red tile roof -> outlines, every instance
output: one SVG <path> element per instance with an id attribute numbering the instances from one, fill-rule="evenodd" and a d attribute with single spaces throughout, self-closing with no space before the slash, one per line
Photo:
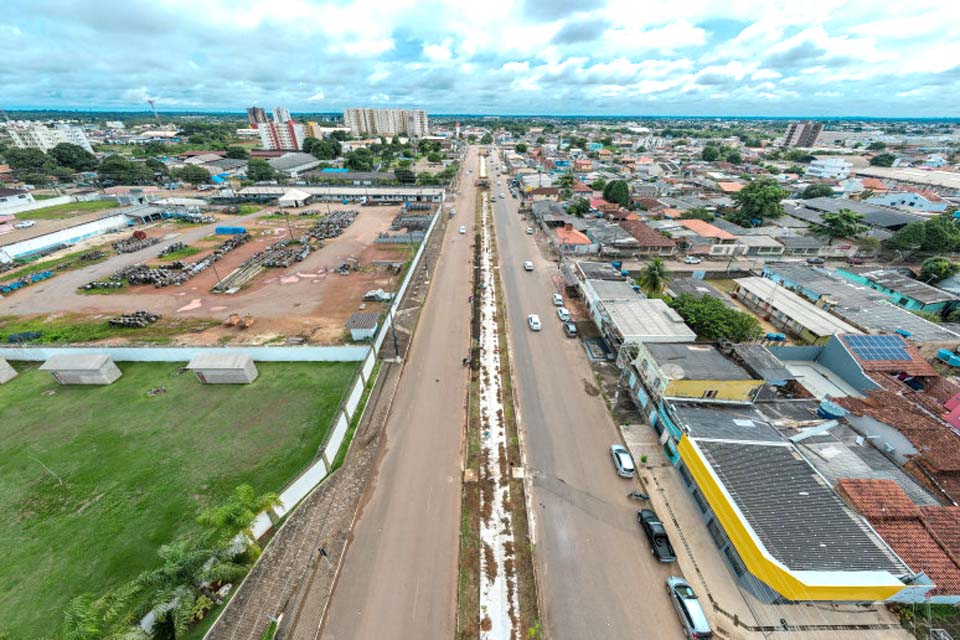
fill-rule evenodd
<path id="1" fill-rule="evenodd" d="M 556 187 L 540 187 L 532 190 L 529 192 L 533 195 L 557 195 L 560 193 L 560 189 Z"/>
<path id="2" fill-rule="evenodd" d="M 682 226 L 694 232 L 701 237 L 721 239 L 724 240 L 735 240 L 736 236 L 709 223 L 698 219 L 682 219 L 677 222 Z"/>
<path id="3" fill-rule="evenodd" d="M 620 222 L 620 226 L 634 237 L 642 247 L 674 247 L 675 244 L 673 240 L 664 236 L 660 233 L 638 220 L 627 219 Z"/>
<path id="4" fill-rule="evenodd" d="M 564 227 L 560 227 L 556 231 L 559 240 L 562 244 L 569 245 L 586 245 L 591 244 L 591 240 L 583 233 L 574 229 L 568 229 Z"/>
<path id="5" fill-rule="evenodd" d="M 593 189 L 587 185 L 581 182 L 576 182 L 573 187 L 573 191 L 577 193 L 592 193 Z"/>
<path id="6" fill-rule="evenodd" d="M 859 512 L 872 521 L 877 520 L 900 520 L 920 517 L 920 512 L 903 490 L 897 483 L 891 480 L 867 479 L 843 479 L 837 482 L 837 491 Z"/>
<path id="7" fill-rule="evenodd" d="M 741 191 L 745 185 L 739 182 L 732 182 L 718 181 L 717 185 L 719 189 L 725 193 L 735 193 Z"/>
<path id="8" fill-rule="evenodd" d="M 838 336 L 852 356 L 856 359 L 865 372 L 875 372 L 902 373 L 913 376 L 933 377 L 939 375 L 926 360 L 922 357 L 917 349 L 908 343 L 900 335 L 890 334 L 889 339 L 898 341 L 901 347 L 910 356 L 910 360 L 863 360 L 859 358 L 855 350 L 849 347 L 847 340 L 850 336 L 842 335 Z"/>
<path id="9" fill-rule="evenodd" d="M 888 188 L 883 182 L 876 178 L 863 177 L 865 178 L 861 178 L 861 183 L 864 189 L 869 189 L 875 191 L 884 191 L 888 189 Z"/>
<path id="10" fill-rule="evenodd" d="M 923 571 L 937 586 L 933 594 L 960 594 L 960 565 L 950 543 L 938 534 L 939 529 L 956 545 L 960 524 L 957 513 L 953 511 L 954 507 L 927 507 L 919 508 L 913 504 L 900 486 L 892 480 L 843 479 L 838 482 L 837 490 L 857 511 L 864 515 L 877 532 L 914 571 Z"/>

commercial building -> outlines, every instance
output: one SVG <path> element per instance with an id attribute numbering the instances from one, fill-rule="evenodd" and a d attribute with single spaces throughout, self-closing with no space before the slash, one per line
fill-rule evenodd
<path id="1" fill-rule="evenodd" d="M 252 358 L 248 355 L 232 352 L 217 352 L 201 353 L 193 357 L 187 365 L 187 370 L 192 370 L 200 381 L 205 384 L 250 384 L 258 377 L 258 371 Z"/>
<path id="2" fill-rule="evenodd" d="M 811 178 L 835 180 L 842 180 L 848 178 L 853 164 L 840 157 L 832 157 L 828 158 L 815 160 L 809 164 L 804 174 L 806 178 Z"/>
<path id="3" fill-rule="evenodd" d="M 391 108 L 382 109 L 362 108 L 352 108 L 344 111 L 344 122 L 354 136 L 395 136 L 403 134 L 419 138 L 429 134 L 429 126 L 427 114 L 422 110 L 411 110 Z"/>
<path id="4" fill-rule="evenodd" d="M 661 299 L 646 299 L 634 294 L 634 299 L 618 300 L 607 300 L 599 302 L 595 305 L 594 320 L 601 333 L 616 354 L 623 345 L 630 344 L 664 342 L 678 343 L 693 342 L 696 338 L 695 332 L 686 325 L 681 317 Z"/>
<path id="5" fill-rule="evenodd" d="M 823 128 L 821 123 L 809 121 L 795 122 L 788 125 L 782 144 L 783 148 L 792 147 L 805 147 L 807 148 L 815 146 L 817 140 Z"/>
<path id="6" fill-rule="evenodd" d="M 251 186 L 242 189 L 238 194 L 244 198 L 261 202 L 281 198 L 288 190 L 302 191 L 312 195 L 315 200 L 337 202 L 345 201 L 364 204 L 400 204 L 406 202 L 424 202 L 439 203 L 443 202 L 445 190 L 441 187 L 397 186 L 368 187 L 364 186 L 331 186 L 327 187 L 309 186 Z"/>
<path id="7" fill-rule="evenodd" d="M 38 369 L 42 371 L 49 371 L 60 385 L 105 385 L 110 384 L 122 376 L 121 372 L 108 355 L 73 353 L 62 353 L 50 357 Z"/>
<path id="8" fill-rule="evenodd" d="M 634 371 L 650 395 L 657 400 L 750 404 L 759 391 L 764 382 L 755 378 L 741 366 L 725 356 L 712 344 L 673 343 L 642 343 L 638 345 L 638 354 L 632 364 Z"/>
<path id="9" fill-rule="evenodd" d="M 48 126 L 41 123 L 33 123 L 25 125 L 8 126 L 7 130 L 16 148 L 35 148 L 46 152 L 61 143 L 69 143 L 79 146 L 88 152 L 93 154 L 93 149 L 81 128 L 63 124 Z"/>
<path id="10" fill-rule="evenodd" d="M 274 120 L 258 123 L 257 127 L 260 137 L 263 150 L 299 151 L 302 147 L 303 142 L 306 137 L 306 129 L 305 125 L 294 120 L 290 116 L 289 111 L 278 106 L 274 111 Z"/>
<path id="11" fill-rule="evenodd" d="M 321 161 L 311 154 L 299 152 L 288 152 L 279 157 L 266 160 L 272 168 L 293 178 L 299 177 L 304 173 L 313 169 L 320 165 Z"/>

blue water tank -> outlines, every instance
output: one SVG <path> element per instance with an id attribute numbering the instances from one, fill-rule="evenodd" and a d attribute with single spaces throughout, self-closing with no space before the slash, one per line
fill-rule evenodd
<path id="1" fill-rule="evenodd" d="M 911 332 L 903 329 L 897 329 L 896 331 L 895 329 L 895 333 L 900 335 L 904 337 L 908 337 L 912 335 Z"/>
<path id="2" fill-rule="evenodd" d="M 828 400 L 822 400 L 819 405 L 818 410 L 818 416 L 828 419 L 838 419 L 844 417 L 847 412 L 844 408 Z"/>
<path id="3" fill-rule="evenodd" d="M 956 355 L 951 351 L 947 349 L 938 349 L 936 355 L 937 359 L 947 362 Z"/>

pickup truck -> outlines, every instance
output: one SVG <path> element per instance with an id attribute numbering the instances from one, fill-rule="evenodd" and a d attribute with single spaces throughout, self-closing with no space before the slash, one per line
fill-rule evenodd
<path id="1" fill-rule="evenodd" d="M 637 517 L 639 525 L 644 529 L 650 543 L 652 552 L 659 561 L 664 563 L 675 562 L 677 558 L 662 523 L 654 511 L 649 509 L 643 509 L 638 512 Z"/>

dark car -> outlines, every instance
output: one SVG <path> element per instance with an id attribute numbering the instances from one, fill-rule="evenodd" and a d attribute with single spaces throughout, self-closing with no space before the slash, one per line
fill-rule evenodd
<path id="1" fill-rule="evenodd" d="M 825 263 L 825 259 L 818 257 L 810 257 L 806 259 L 807 264 L 812 264 L 819 265 Z"/>
<path id="2" fill-rule="evenodd" d="M 853 265 L 859 265 L 864 264 L 865 261 L 863 257 L 856 256 L 852 256 L 847 258 L 847 263 Z"/>
<path id="3" fill-rule="evenodd" d="M 675 562 L 677 558 L 662 523 L 657 515 L 653 510 L 647 509 L 643 509 L 638 512 L 637 518 L 639 525 L 643 528 L 648 538 L 652 552 L 659 561 L 665 563 Z"/>

